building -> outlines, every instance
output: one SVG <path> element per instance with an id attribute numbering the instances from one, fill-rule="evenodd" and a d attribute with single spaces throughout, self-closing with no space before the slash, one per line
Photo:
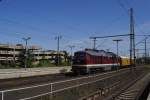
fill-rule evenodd
<path id="1" fill-rule="evenodd" d="M 52 50 L 38 51 L 40 50 L 33 52 L 34 55 L 36 60 L 47 59 L 53 60 L 58 56 L 59 56 L 63 59 L 65 59 L 66 54 L 65 51 L 60 51 L 59 53 L 56 51 Z"/>
<path id="2" fill-rule="evenodd" d="M 21 45 L 23 44 L 12 45 L 4 44 L 0 44 L 0 61 L 7 61 L 5 60 L 9 61 L 13 61 L 16 60 L 14 61 L 18 60 L 18 57 L 23 50 L 25 50 L 25 46 Z M 35 46 L 28 46 L 27 48 L 34 51 L 35 50 L 39 50 L 39 47 Z"/>
<path id="3" fill-rule="evenodd" d="M 20 56 L 24 56 L 23 51 L 25 51 L 25 46 L 24 46 L 21 44 L 12 45 L 4 44 L 0 44 L 0 64 L 5 63 L 16 62 L 18 61 Z M 55 60 L 57 56 L 58 58 L 58 56 L 64 60 L 66 60 L 66 55 L 68 54 L 64 51 L 56 52 L 58 51 L 50 50 L 41 50 L 41 47 L 37 46 L 28 46 L 28 48 L 27 46 L 28 50 L 33 51 L 31 52 L 35 62 L 38 62 L 43 59 L 51 60 L 53 63 Z"/>

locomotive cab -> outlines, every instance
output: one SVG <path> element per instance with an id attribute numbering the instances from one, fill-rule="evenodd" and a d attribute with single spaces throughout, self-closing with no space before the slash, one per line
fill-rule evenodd
<path id="1" fill-rule="evenodd" d="M 79 73 L 77 74 L 82 73 L 83 73 L 83 74 L 87 72 L 87 69 L 85 65 L 86 65 L 86 54 L 87 56 L 86 52 L 78 51 L 80 52 L 75 52 L 73 59 L 73 63 L 72 68 L 71 70 L 75 73 Z"/>
<path id="2" fill-rule="evenodd" d="M 76 52 L 74 55 L 73 59 L 73 63 L 74 65 L 78 65 L 78 64 L 82 65 L 86 64 L 86 53 L 84 52 Z"/>

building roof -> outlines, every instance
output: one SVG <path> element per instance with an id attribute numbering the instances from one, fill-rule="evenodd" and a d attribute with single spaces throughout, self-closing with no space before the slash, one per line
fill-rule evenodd
<path id="1" fill-rule="evenodd" d="M 26 49 L 24 48 L 26 47 L 21 44 L 12 45 L 6 44 L 0 44 L 0 49 Z M 37 50 L 41 48 L 38 46 L 32 45 L 34 46 L 28 46 L 28 50 L 29 49 Z"/>

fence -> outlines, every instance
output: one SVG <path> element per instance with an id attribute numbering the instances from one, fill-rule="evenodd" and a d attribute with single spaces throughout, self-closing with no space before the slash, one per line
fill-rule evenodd
<path id="1" fill-rule="evenodd" d="M 128 72 L 130 70 L 126 69 L 123 69 L 119 71 L 114 71 L 101 74 L 94 75 L 77 78 L 72 79 L 68 80 L 61 81 L 50 83 L 39 85 L 27 87 L 20 88 L 7 90 L 1 91 L 0 92 L 0 96 L 1 96 L 0 100 L 35 100 L 33 99 L 39 100 L 37 99 L 44 100 L 42 99 L 40 98 L 49 98 L 47 99 L 43 99 L 45 100 L 54 99 L 59 100 L 58 96 L 59 97 L 62 98 L 61 94 L 64 96 L 68 94 L 69 96 L 70 95 L 76 94 L 74 96 L 70 96 L 70 98 L 73 98 L 69 100 L 75 100 L 82 97 L 88 93 L 94 92 L 95 91 L 100 88 L 104 88 L 107 86 L 109 86 L 116 82 L 116 80 L 120 80 L 117 78 L 121 78 L 120 76 Z M 109 83 L 108 81 L 109 79 Z M 67 93 L 71 93 L 69 94 Z M 68 97 L 67 95 L 66 97 Z M 73 92 L 75 93 L 72 93 Z"/>

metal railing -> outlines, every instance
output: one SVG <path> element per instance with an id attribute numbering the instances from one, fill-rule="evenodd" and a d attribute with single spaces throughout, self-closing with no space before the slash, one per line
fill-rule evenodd
<path id="1" fill-rule="evenodd" d="M 97 82 L 103 81 L 103 80 L 111 78 L 115 76 L 117 76 L 121 74 L 125 73 L 129 71 L 129 68 L 125 68 L 127 69 L 122 69 L 118 71 L 114 71 L 101 74 L 94 75 L 81 77 L 68 80 L 66 80 L 50 83 L 38 85 L 26 87 L 14 89 L 0 91 L 1 98 L 0 100 L 28 100 L 33 99 L 44 96 L 49 95 L 52 97 L 53 94 L 56 93 L 66 90 L 73 89 L 71 88 L 76 88 L 81 86 L 93 84 Z M 117 74 L 112 74 L 115 73 Z M 106 76 L 107 75 L 109 76 Z"/>

